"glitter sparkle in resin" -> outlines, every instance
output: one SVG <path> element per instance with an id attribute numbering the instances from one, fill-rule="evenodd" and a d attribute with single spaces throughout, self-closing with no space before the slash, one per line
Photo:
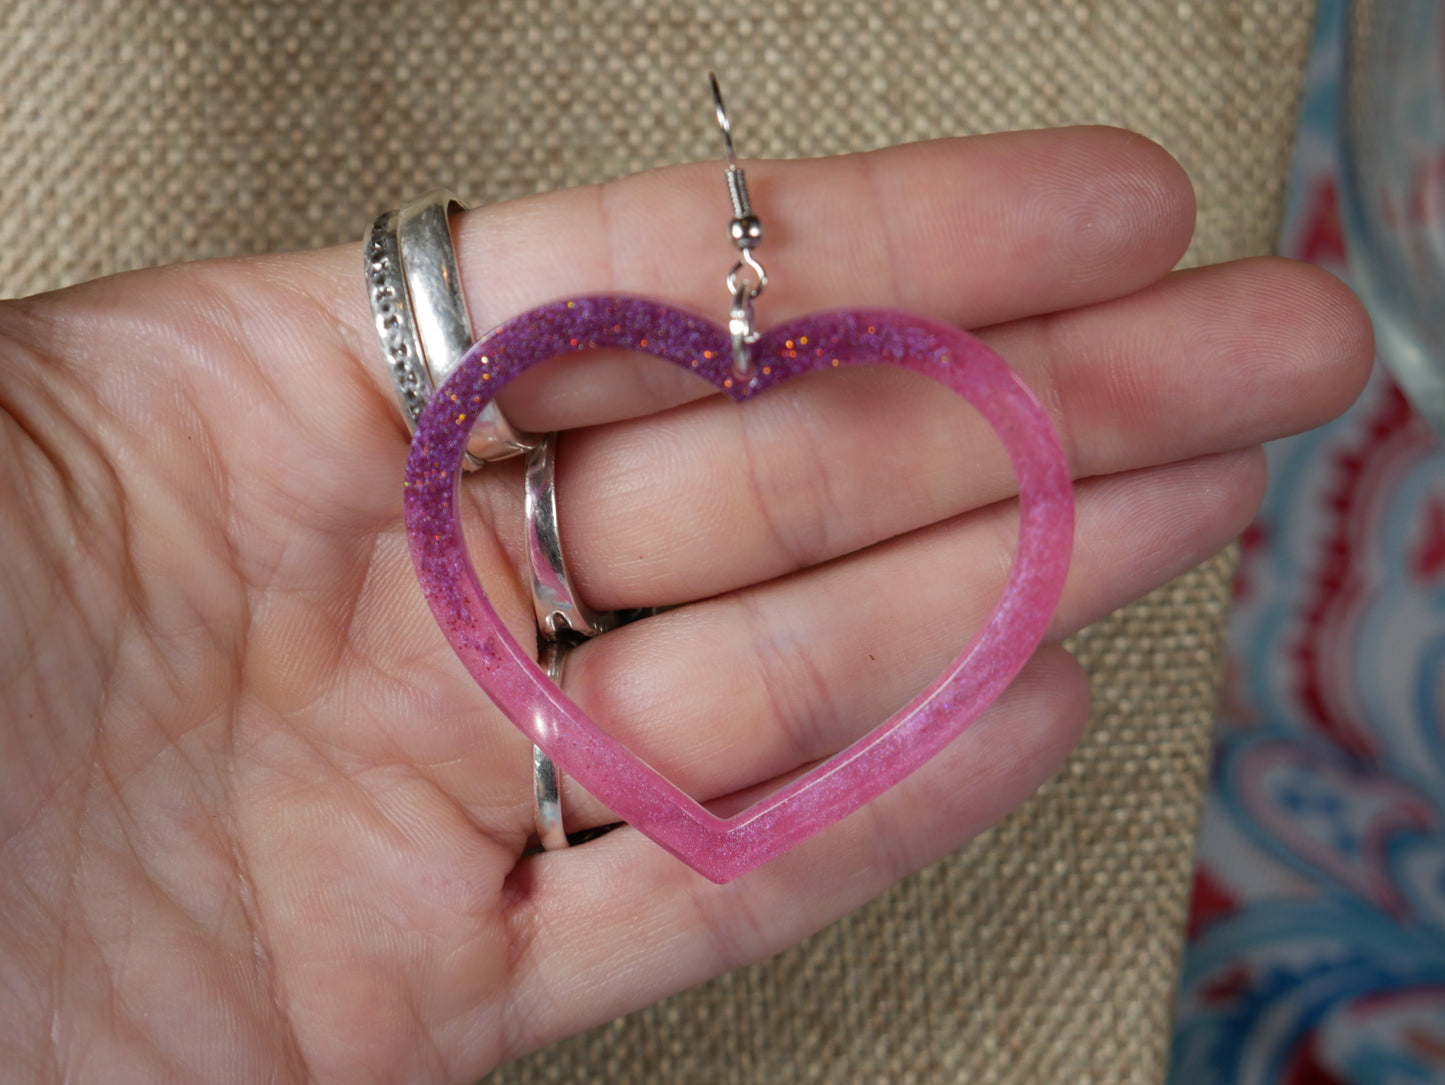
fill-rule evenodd
<path id="1" fill-rule="evenodd" d="M 1072 487 L 1063 451 L 1042 407 L 1002 359 L 973 336 L 926 318 L 884 310 L 848 310 L 808 315 L 765 333 L 752 349 L 752 377 L 734 377 L 729 335 L 709 321 L 659 302 L 619 295 L 563 300 L 522 314 L 475 345 L 420 418 L 407 466 L 405 508 L 410 545 L 423 591 L 449 643 L 494 704 L 568 775 L 624 820 L 706 877 L 722 883 L 747 872 L 833 824 L 915 771 L 977 718 L 1014 678 L 1039 644 L 1057 604 L 1068 568 L 1073 532 Z M 843 366 L 882 365 L 922 372 L 966 399 L 996 431 L 1008 453 L 1019 486 L 1019 546 L 1005 590 L 984 629 L 921 694 L 859 740 L 748 809 L 724 819 L 711 813 L 613 739 L 557 688 L 505 628 L 486 597 L 467 555 L 455 504 L 462 459 L 472 421 L 503 385 L 527 368 L 564 353 L 605 347 L 635 350 L 669 360 L 704 377 L 738 401 L 799 374 Z"/>

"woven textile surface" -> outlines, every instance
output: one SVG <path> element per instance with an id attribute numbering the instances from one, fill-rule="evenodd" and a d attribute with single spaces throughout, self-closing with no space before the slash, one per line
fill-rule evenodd
<path id="1" fill-rule="evenodd" d="M 717 69 L 748 156 L 811 156 L 976 131 L 1080 122 L 1124 124 L 1158 139 L 1187 166 L 1199 194 L 1199 231 L 1188 261 L 1202 263 L 1268 251 L 1275 234 L 1312 5 L 1306 0 L 813 0 L 517 2 L 222 2 L 199 0 L 6 0 L 0 17 L 0 172 L 8 199 L 0 236 L 0 293 L 23 294 L 135 266 L 357 240 L 376 212 L 442 183 L 478 204 L 717 153 L 702 74 Z M 964 852 L 911 878 L 883 899 L 790 952 L 499 1070 L 496 1082 L 1155 1082 L 1162 1078 L 1196 818 L 1204 781 L 1231 561 L 1223 556 L 1079 636 L 1074 646 L 1092 673 L 1097 702 L 1090 734 L 1062 774 L 1020 812 Z"/>

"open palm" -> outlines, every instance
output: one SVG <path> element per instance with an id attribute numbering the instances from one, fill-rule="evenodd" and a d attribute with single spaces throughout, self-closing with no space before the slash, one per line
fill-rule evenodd
<path id="1" fill-rule="evenodd" d="M 1086 684 L 1062 649 L 1047 645 L 984 718 L 921 773 L 802 847 L 727 886 L 713 886 L 626 827 L 570 850 L 532 855 L 530 748 L 464 673 L 424 607 L 405 547 L 401 498 L 406 439 L 375 341 L 356 246 L 332 251 L 143 271 L 0 307 L 0 613 L 0 1060 L 38 1079 L 468 1081 L 507 1058 L 789 945 L 971 837 L 1025 797 L 1061 762 L 1086 719 Z M 1012 553 L 1011 478 L 994 436 L 949 393 L 900 373 L 842 373 L 798 382 L 737 408 L 661 361 L 598 354 L 561 360 L 524 375 L 502 397 L 513 420 L 531 430 L 561 430 L 560 515 L 576 588 L 593 607 L 674 606 L 574 651 L 563 683 L 570 696 L 692 795 L 732 804 L 848 743 L 933 677 L 992 606 Z M 753 196 L 776 226 L 763 324 L 818 309 L 873 303 L 974 327 L 1015 366 L 1053 413 L 1079 482 L 1075 560 L 1050 643 L 1213 553 L 1245 525 L 1263 485 L 1257 442 L 1321 422 L 1350 402 L 1369 366 L 1369 328 L 1349 293 L 1324 274 L 1274 260 L 1169 275 L 1192 229 L 1193 201 L 1179 167 L 1143 139 L 1100 129 L 942 141 L 842 160 L 753 166 Z M 721 315 L 729 250 L 716 228 L 717 168 L 685 167 L 468 213 L 458 229 L 462 275 L 479 328 L 558 296 L 626 291 Z M 501 613 L 525 639 L 533 619 L 519 570 L 521 474 L 503 463 L 466 480 L 473 561 Z M 575 787 L 565 795 L 569 831 L 613 820 Z"/>

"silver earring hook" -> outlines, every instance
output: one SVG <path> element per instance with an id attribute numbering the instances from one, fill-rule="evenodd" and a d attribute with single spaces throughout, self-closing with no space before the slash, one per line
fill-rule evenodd
<path id="1" fill-rule="evenodd" d="M 759 334 L 754 326 L 753 303 L 767 285 L 768 280 L 765 270 L 752 252 L 762 241 L 762 224 L 752 210 L 743 170 L 738 166 L 731 134 L 731 126 L 715 74 L 710 72 L 709 81 L 718 124 L 721 130 L 728 164 L 725 174 L 733 215 L 729 228 L 730 237 L 741 256 L 728 273 L 726 285 L 731 301 L 729 328 L 732 340 L 733 367 L 736 377 L 748 377 L 751 371 L 750 345 L 758 340 Z"/>
<path id="2" fill-rule="evenodd" d="M 717 119 L 723 137 L 726 155 L 730 168 L 737 168 L 736 156 L 731 136 L 731 126 L 722 97 L 719 84 L 715 73 L 709 72 L 708 76 Z"/>

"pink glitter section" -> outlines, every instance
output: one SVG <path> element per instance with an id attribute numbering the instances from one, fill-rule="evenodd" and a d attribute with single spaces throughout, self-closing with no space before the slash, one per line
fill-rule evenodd
<path id="1" fill-rule="evenodd" d="M 1042 407 L 1002 359 L 981 342 L 957 329 L 917 316 L 882 310 L 851 310 L 805 316 L 768 332 L 753 348 L 755 377 L 746 382 L 732 379 L 729 336 L 713 323 L 658 302 L 616 295 L 555 302 L 517 317 L 474 346 L 431 402 L 416 430 L 407 467 L 405 505 L 409 541 L 421 585 L 443 632 L 471 674 L 508 718 L 571 777 L 620 817 L 714 882 L 726 882 L 762 864 L 851 813 L 919 768 L 976 719 L 1008 685 L 1036 649 L 1055 609 L 1067 574 L 1073 531 L 1072 487 L 1064 453 Z M 727 819 L 715 816 L 613 739 L 554 685 L 503 626 L 475 577 L 455 512 L 461 461 L 473 419 L 501 386 L 528 367 L 565 353 L 600 347 L 626 348 L 656 355 L 696 372 L 739 401 L 802 373 L 844 365 L 892 365 L 926 374 L 968 400 L 997 432 L 1009 454 L 1020 490 L 1020 544 L 1006 589 L 985 628 L 926 690 L 864 737 L 757 804 Z"/>

